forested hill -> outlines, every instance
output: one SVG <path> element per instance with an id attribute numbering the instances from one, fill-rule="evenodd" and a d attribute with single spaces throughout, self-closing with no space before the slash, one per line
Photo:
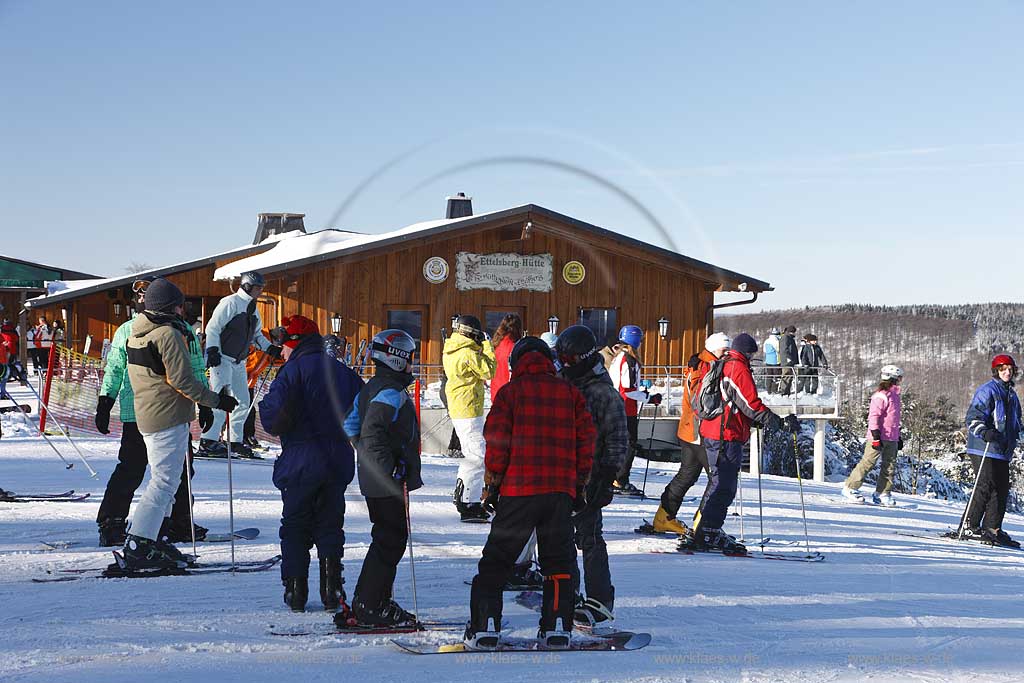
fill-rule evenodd
<path id="1" fill-rule="evenodd" d="M 815 333 L 833 368 L 843 377 L 847 397 L 856 401 L 876 383 L 878 369 L 887 362 L 901 366 L 907 374 L 904 387 L 923 397 L 947 396 L 960 408 L 965 408 L 975 386 L 990 377 L 989 364 L 993 354 L 1004 351 L 1021 357 L 1024 346 L 1024 303 L 988 303 L 982 304 L 950 305 L 879 306 L 852 304 L 716 316 L 716 329 L 732 335 L 747 331 L 762 343 L 772 327 L 796 326 L 798 339 L 808 332 Z"/>

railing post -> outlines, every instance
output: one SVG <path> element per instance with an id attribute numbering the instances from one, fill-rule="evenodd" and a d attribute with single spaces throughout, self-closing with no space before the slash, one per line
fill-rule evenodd
<path id="1" fill-rule="evenodd" d="M 816 482 L 825 482 L 825 462 L 824 458 L 825 432 L 825 428 L 828 422 L 826 419 L 814 419 L 815 431 L 813 441 L 813 480 Z"/>
<path id="2" fill-rule="evenodd" d="M 755 476 L 759 475 L 761 468 L 761 455 L 762 451 L 761 436 L 761 430 L 757 428 L 751 430 L 750 445 L 750 458 L 749 471 L 751 475 Z"/>

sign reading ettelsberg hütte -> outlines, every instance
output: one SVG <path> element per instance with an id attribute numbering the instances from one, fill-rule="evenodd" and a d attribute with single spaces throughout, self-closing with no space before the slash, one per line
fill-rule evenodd
<path id="1" fill-rule="evenodd" d="M 456 285 L 458 290 L 485 289 L 504 291 L 527 290 L 550 292 L 552 288 L 552 269 L 553 259 L 551 254 L 524 255 L 512 253 L 477 254 L 466 252 L 459 252 L 456 257 Z"/>

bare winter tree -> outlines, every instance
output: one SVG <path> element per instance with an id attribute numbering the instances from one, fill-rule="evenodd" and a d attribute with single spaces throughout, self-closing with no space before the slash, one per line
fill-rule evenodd
<path id="1" fill-rule="evenodd" d="M 141 261 L 135 261 L 133 260 L 128 263 L 124 270 L 125 274 L 133 274 L 149 270 L 153 268 L 151 264 Z"/>

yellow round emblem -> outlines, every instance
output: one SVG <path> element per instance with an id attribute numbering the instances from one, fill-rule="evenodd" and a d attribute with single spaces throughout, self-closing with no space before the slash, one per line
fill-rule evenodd
<path id="1" fill-rule="evenodd" d="M 585 279 L 586 273 L 584 265 L 578 261 L 575 260 L 567 262 L 564 266 L 562 275 L 565 282 L 571 285 L 578 285 Z"/>

